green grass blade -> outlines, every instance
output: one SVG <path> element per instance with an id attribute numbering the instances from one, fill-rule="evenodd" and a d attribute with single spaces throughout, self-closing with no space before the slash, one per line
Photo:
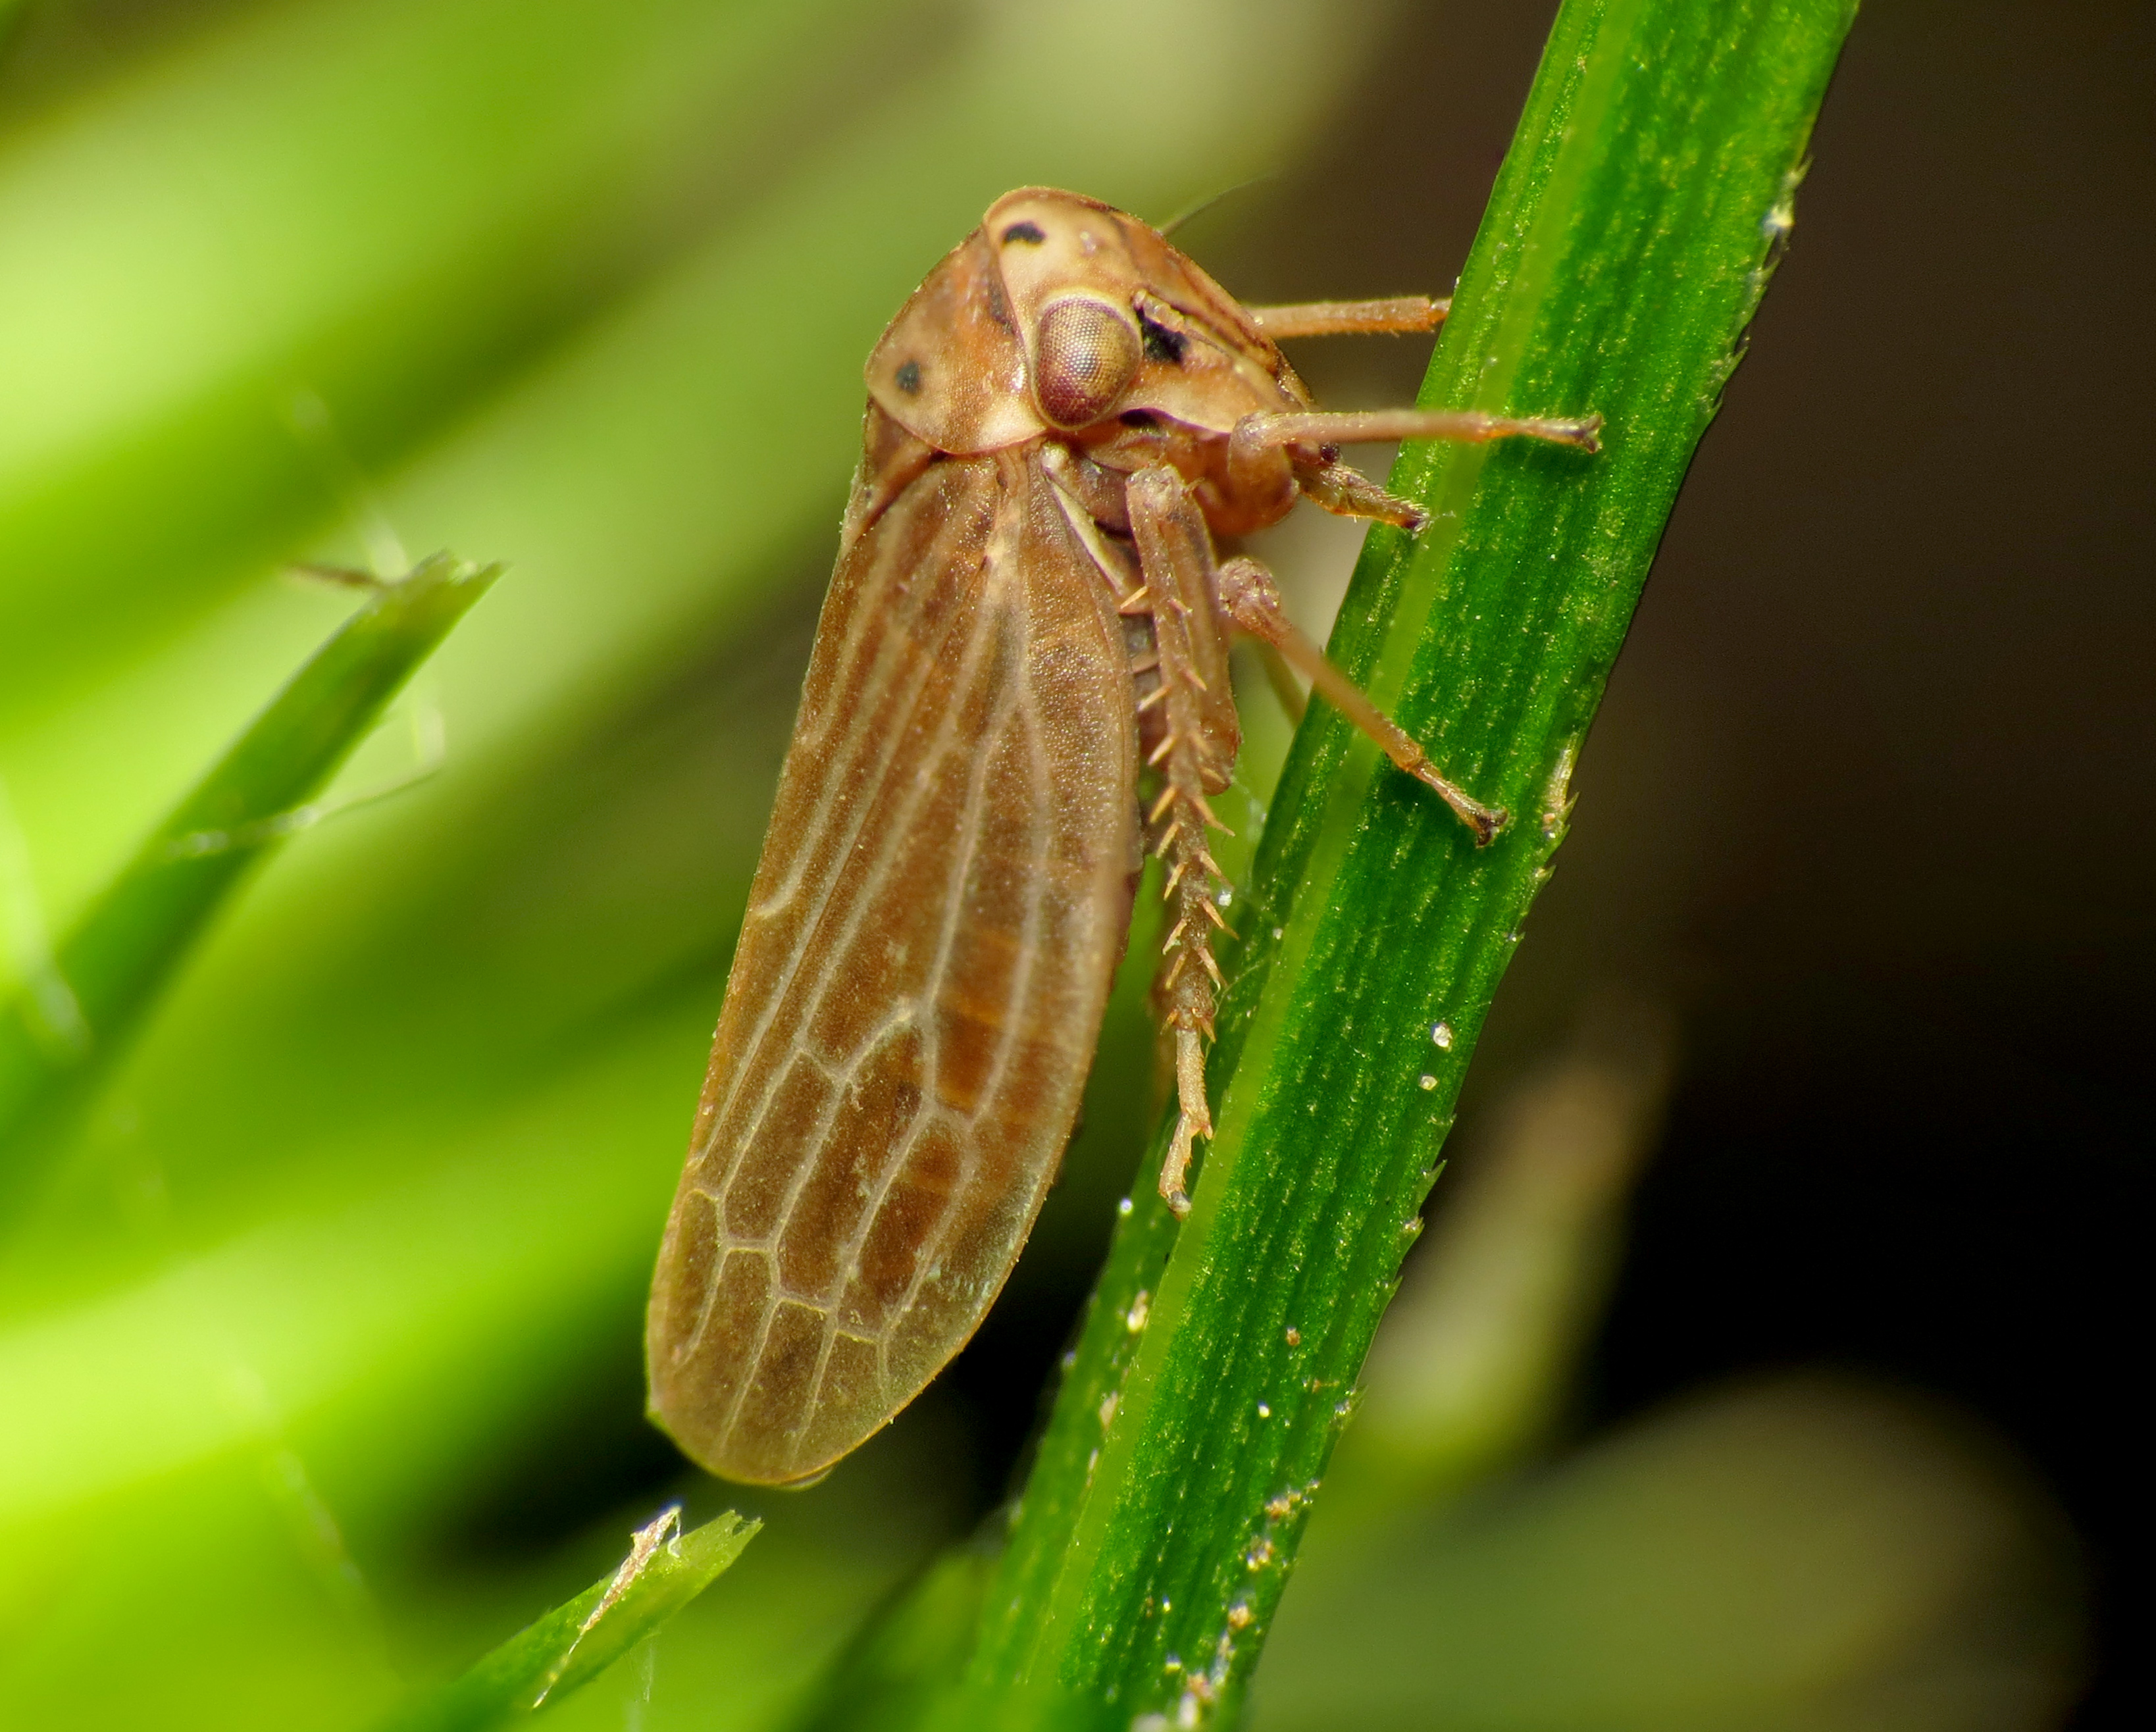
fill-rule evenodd
<path id="1" fill-rule="evenodd" d="M 1024 1498 L 972 1668 L 983 1689 L 1051 1682 L 1133 1715 L 1234 1702 L 1245 1683 L 1429 1185 L 1469 1053 L 1567 822 L 1572 771 L 1686 466 L 1717 402 L 1784 234 L 1813 120 L 1854 9 L 1852 0 L 1569 0 L 1561 12 L 1421 397 L 1424 405 L 1524 413 L 1602 413 L 1609 423 L 1600 457 L 1523 445 L 1408 449 L 1391 484 L 1433 512 L 1424 535 L 1372 534 L 1335 634 L 1333 654 L 1471 790 L 1515 813 L 1510 828 L 1480 853 L 1445 810 L 1317 705 L 1299 735 L 1236 923 L 1243 935 L 1213 1066 L 1218 1127 L 1188 1221 L 1178 1230 L 1141 1176 Z"/>
<path id="2" fill-rule="evenodd" d="M 39 1155 L 57 1144 L 53 1131 L 102 1075 L 204 926 L 254 859 L 313 817 L 304 807 L 372 726 L 387 702 L 500 573 L 443 554 L 424 561 L 403 580 L 382 587 L 305 665 L 200 782 L 177 805 L 59 946 L 0 1008 L 0 1204 L 18 1197 L 36 1181 Z"/>
<path id="3" fill-rule="evenodd" d="M 379 1724 L 378 1732 L 475 1732 L 525 1718 L 564 1699 L 652 1634 L 732 1564 L 762 1524 L 729 1512 L 671 1541 L 664 1536 L 679 1513 L 670 1510 L 640 1532 L 624 1565 L 496 1647 L 457 1680 L 408 1704 Z"/>

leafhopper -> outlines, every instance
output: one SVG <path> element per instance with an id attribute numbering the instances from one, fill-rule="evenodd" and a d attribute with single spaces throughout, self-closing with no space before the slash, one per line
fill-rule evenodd
<path id="1" fill-rule="evenodd" d="M 1276 345 L 1280 337 L 1431 329 L 1443 309 L 1423 299 L 1245 308 L 1146 223 L 1086 197 L 1030 187 L 1004 197 L 904 305 L 869 358 L 864 450 L 649 1300 L 646 1350 L 654 1415 L 695 1461 L 728 1479 L 777 1484 L 814 1478 L 893 1418 L 971 1337 L 1017 1259 L 1070 1135 L 1147 850 L 1162 858 L 1168 906 L 1156 1003 L 1173 1047 L 1179 1115 L 1159 1186 L 1179 1215 L 1194 1140 L 1211 1135 L 1204 1066 L 1220 977 L 1211 950 L 1221 881 L 1207 841 L 1240 742 L 1227 658 L 1233 631 L 1268 643 L 1486 843 L 1505 818 L 1458 787 L 1288 620 L 1270 576 L 1251 559 L 1217 560 L 1214 541 L 1275 524 L 1305 497 L 1337 514 L 1419 529 L 1422 514 L 1341 461 L 1338 447 L 1358 441 L 1529 436 L 1594 450 L 1599 423 L 1437 412 L 1320 413 Z"/>

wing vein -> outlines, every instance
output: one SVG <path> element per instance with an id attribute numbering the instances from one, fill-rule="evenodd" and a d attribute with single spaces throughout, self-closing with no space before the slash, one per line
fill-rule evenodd
<path id="1" fill-rule="evenodd" d="M 929 798 L 935 776 L 923 774 L 903 796 L 871 867 L 850 884 L 842 906 L 835 882 L 814 924 L 814 935 L 820 937 L 834 919 L 842 921 L 839 930 L 829 936 L 828 955 L 845 955 L 892 869 L 895 854 L 890 838 L 906 832 L 919 807 Z M 982 583 L 983 593 L 969 623 L 959 675 L 953 683 L 952 699 L 936 717 L 930 749 L 921 755 L 937 766 L 955 753 L 964 753 L 965 742 L 957 737 L 957 720 L 980 678 L 994 671 L 988 653 L 994 641 L 997 610 Z M 740 1127 L 739 1141 L 745 1148 L 758 1129 L 787 1066 L 764 1056 L 763 1044 L 788 994 L 781 989 L 763 1020 L 762 1030 L 743 1066 L 744 1069 L 760 1065 L 768 1078 L 753 1115 Z M 773 1221 L 770 1240 L 774 1245 L 783 1236 L 816 1163 L 812 1156 L 798 1166 Z M 806 1031 L 829 990 L 834 971 L 826 970 L 820 982 L 800 1001 L 797 1026 L 803 1033 L 788 1042 L 783 1056 L 788 1060 L 797 1050 L 805 1050 Z M 883 776 L 860 802 L 863 815 L 850 833 L 856 838 L 893 779 L 888 772 L 897 765 L 896 753 L 886 751 Z M 779 1305 L 767 1304 L 745 1363 L 755 1367 L 767 1349 Z M 812 1149 L 820 1152 L 844 1103 L 845 1089 L 837 1088 L 820 1115 Z M 787 1292 L 784 1297 L 821 1312 L 825 1319 L 819 1353 L 819 1373 L 828 1362 L 836 1313 Z M 753 1372 L 740 1382 L 721 1428 L 732 1430 L 753 1385 Z M 1004 508 L 999 505 L 997 526 L 982 563 L 983 572 L 995 565 L 1002 551 Z M 963 895 L 963 875 L 957 879 L 944 941 L 947 947 Z M 798 958 L 810 946 L 805 942 L 795 946 L 792 964 L 781 977 L 790 985 L 798 973 Z M 879 1191 L 880 1200 L 903 1165 L 902 1160 L 888 1163 Z M 862 1053 L 857 1052 L 850 1068 L 857 1071 Z M 783 1291 L 778 1285 L 775 1257 L 773 1293 Z M 805 1405 L 804 1413 L 814 1414 L 814 1401 Z M 912 701 L 916 710 L 922 699 L 918 692 Z M 895 730 L 892 738 L 904 737 L 902 730 Z"/>
<path id="2" fill-rule="evenodd" d="M 745 1147 L 762 1122 L 782 1069 L 763 1062 L 765 1042 L 788 999 L 782 983 L 746 1039 L 733 1078 L 712 1115 L 705 1145 L 692 1151 L 692 1159 L 701 1158 L 736 1111 L 747 1079 L 761 1075 L 765 1082 L 753 1114 L 741 1129 L 737 1145 Z M 791 983 L 828 919 L 831 902 L 848 880 L 844 865 L 878 803 L 872 794 L 865 796 L 844 836 L 844 847 L 832 851 L 830 874 L 816 910 L 803 921 L 777 977 L 783 983 Z M 886 633 L 878 639 L 873 608 L 865 607 L 852 625 L 851 642 L 870 641 L 880 665 L 870 699 L 856 707 L 872 715 L 908 663 L 910 646 Z M 807 861 L 814 834 L 828 819 L 846 776 L 829 773 L 797 848 L 802 862 Z M 901 727 L 878 738 L 870 730 L 849 766 L 880 754 L 885 775 L 877 778 L 878 788 L 886 784 L 895 758 L 895 742 L 905 735 Z M 910 719 L 931 679 L 936 657 L 955 621 L 913 661 L 918 670 L 912 691 L 900 700 Z M 963 516 L 954 513 L 921 562 L 923 567 L 940 566 L 946 542 L 963 537 Z M 750 911 L 752 921 L 765 909 L 779 905 L 796 894 L 808 868 L 798 863 L 790 873 L 784 898 L 767 899 Z M 887 556 L 896 558 L 901 550 L 895 547 Z"/>

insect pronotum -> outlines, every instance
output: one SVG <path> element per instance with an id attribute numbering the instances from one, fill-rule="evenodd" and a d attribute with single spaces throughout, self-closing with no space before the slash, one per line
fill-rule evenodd
<path id="1" fill-rule="evenodd" d="M 1598 423 L 1424 412 L 1317 413 L 1276 337 L 1431 329 L 1444 310 L 1424 299 L 1245 309 L 1144 223 L 1076 194 L 1031 187 L 1004 197 L 901 308 L 868 361 L 865 448 L 653 1288 L 646 1343 L 654 1414 L 696 1462 L 734 1480 L 783 1483 L 816 1476 L 891 1419 L 971 1336 L 1015 1261 L 1070 1137 L 1147 850 L 1164 861 L 1168 930 L 1155 1004 L 1173 1042 L 1179 1116 L 1159 1184 L 1179 1214 L 1194 1139 L 1211 1136 L 1204 1067 L 1219 976 L 1210 948 L 1220 876 L 1207 841 L 1240 742 L 1227 663 L 1231 628 L 1268 643 L 1486 842 L 1505 817 L 1468 797 L 1288 622 L 1270 575 L 1249 558 L 1216 561 L 1214 541 L 1276 523 L 1305 496 L 1332 512 L 1419 528 L 1422 515 L 1340 461 L 1337 446 L 1357 441 L 1527 435 L 1594 449 Z"/>

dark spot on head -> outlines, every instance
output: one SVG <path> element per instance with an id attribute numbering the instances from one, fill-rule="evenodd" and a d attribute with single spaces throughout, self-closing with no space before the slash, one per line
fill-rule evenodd
<path id="1" fill-rule="evenodd" d="M 1047 238 L 1044 231 L 1036 224 L 1029 221 L 1020 221 L 1008 227 L 1002 232 L 1001 239 L 1005 245 L 1020 242 L 1031 245 L 1042 245 Z"/>
<path id="2" fill-rule="evenodd" d="M 1157 424 L 1157 418 L 1151 412 L 1142 409 L 1132 409 L 1124 412 L 1119 418 L 1122 425 L 1132 428 L 1151 427 Z"/>
<path id="3" fill-rule="evenodd" d="M 901 364 L 896 371 L 894 381 L 900 390 L 909 396 L 917 394 L 921 382 L 921 368 L 918 360 L 908 359 Z"/>
<path id="4" fill-rule="evenodd" d="M 1188 345 L 1188 339 L 1150 319 L 1141 317 L 1144 354 L 1148 360 L 1180 364 Z"/>

